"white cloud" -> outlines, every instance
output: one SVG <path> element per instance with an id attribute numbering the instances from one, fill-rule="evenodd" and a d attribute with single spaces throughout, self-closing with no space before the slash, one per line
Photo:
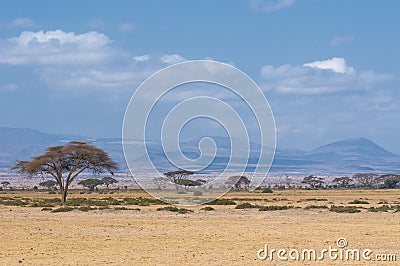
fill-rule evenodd
<path id="1" fill-rule="evenodd" d="M 125 22 L 127 23 L 124 23 L 120 25 L 119 24 L 118 30 L 122 32 L 130 32 L 134 30 L 135 29 L 135 25 L 134 24 L 130 22 Z"/>
<path id="2" fill-rule="evenodd" d="M 168 54 L 170 55 L 165 55 L 160 58 L 163 63 L 170 64 L 174 64 L 180 62 L 187 60 L 186 59 L 178 54 Z"/>
<path id="3" fill-rule="evenodd" d="M 292 6 L 294 4 L 295 0 L 251 0 L 251 6 L 253 10 L 257 11 L 268 12 L 266 13 L 272 12 Z"/>
<path id="4" fill-rule="evenodd" d="M 276 67 L 269 65 L 263 66 L 261 70 L 262 84 L 261 86 L 263 90 L 273 90 L 285 94 L 331 94 L 347 91 L 352 91 L 367 90 L 378 84 L 391 80 L 392 76 L 385 74 L 380 74 L 373 71 L 362 71 L 358 73 L 351 67 L 347 66 L 346 61 L 342 58 L 338 60 L 329 59 L 331 60 L 318 61 L 298 66 L 292 66 L 287 64 Z"/>
<path id="5" fill-rule="evenodd" d="M 338 73 L 354 74 L 354 68 L 347 66 L 346 60 L 343 58 L 333 57 L 335 58 L 320 61 L 316 61 L 309 63 L 303 64 L 303 66 L 308 67 L 323 69 L 328 69 Z"/>
<path id="6" fill-rule="evenodd" d="M 337 36 L 333 38 L 330 42 L 330 45 L 333 46 L 337 46 L 345 44 L 350 42 L 355 38 L 351 35 L 349 36 Z"/>
<path id="7" fill-rule="evenodd" d="M 150 56 L 146 54 L 147 55 L 135 56 L 134 55 L 133 60 L 136 62 L 144 62 L 150 60 L 151 57 Z"/>
<path id="8" fill-rule="evenodd" d="M 35 26 L 36 25 L 34 21 L 31 19 L 26 17 L 24 18 L 20 17 L 11 21 L 9 25 L 12 27 L 26 28 L 30 28 Z"/>
<path id="9" fill-rule="evenodd" d="M 65 32 L 61 30 L 53 31 L 37 31 L 39 32 L 26 31 L 22 32 L 18 37 L 8 39 L 7 41 L 0 46 L 0 63 L 15 65 L 24 65 L 33 64 L 44 65 L 87 64 L 99 62 L 107 59 L 110 55 L 110 49 L 111 41 L 106 35 L 92 31 L 81 34 L 76 34 L 73 32 Z"/>

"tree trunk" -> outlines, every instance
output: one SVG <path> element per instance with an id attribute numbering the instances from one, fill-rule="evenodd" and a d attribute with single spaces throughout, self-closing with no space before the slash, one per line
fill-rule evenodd
<path id="1" fill-rule="evenodd" d="M 66 202 L 67 196 L 67 189 L 60 189 L 61 197 L 61 202 L 64 203 Z"/>

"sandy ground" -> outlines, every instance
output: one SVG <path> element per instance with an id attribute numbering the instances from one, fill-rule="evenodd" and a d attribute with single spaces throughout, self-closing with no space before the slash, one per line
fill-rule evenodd
<path id="1" fill-rule="evenodd" d="M 237 210 L 232 206 L 213 206 L 216 210 L 211 212 L 201 211 L 199 207 L 193 207 L 194 213 L 182 214 L 155 210 L 158 206 L 140 207 L 140 211 L 97 210 L 88 212 L 75 211 L 64 213 L 52 213 L 43 211 L 39 208 L 0 206 L 0 265 L 301 265 L 400 265 L 400 213 L 375 213 L 364 211 L 355 214 L 335 213 L 325 210 L 315 210 L 293 209 L 281 211 L 260 212 L 256 209 Z M 256 252 L 267 244 L 269 248 L 299 249 L 312 248 L 319 251 L 330 246 L 336 248 L 336 240 L 341 237 L 347 238 L 348 248 L 369 249 L 373 250 L 372 259 L 377 254 L 397 254 L 397 262 L 360 261 L 356 262 L 325 259 L 317 262 L 300 261 L 260 260 Z M 325 198 L 336 204 L 345 203 L 356 198 L 367 198 L 374 207 L 379 200 L 399 201 L 399 191 L 349 191 L 338 192 L 294 191 L 269 195 L 237 193 L 226 197 L 271 198 L 283 198 L 282 202 L 273 205 L 293 204 L 299 207 L 315 204 L 312 202 L 296 202 L 300 199 L 311 198 Z M 316 204 L 328 204 L 325 202 L 317 202 Z M 133 197 L 138 195 L 129 194 Z"/>

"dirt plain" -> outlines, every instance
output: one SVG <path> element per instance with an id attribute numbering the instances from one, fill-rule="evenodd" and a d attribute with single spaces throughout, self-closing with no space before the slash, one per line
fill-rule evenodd
<path id="1" fill-rule="evenodd" d="M 384 204 L 400 205 L 400 190 L 293 190 L 291 191 L 276 191 L 271 194 L 240 192 L 229 193 L 223 198 L 232 199 L 238 204 L 245 202 L 266 206 L 271 205 L 294 206 L 288 210 L 268 211 L 260 211 L 256 208 L 244 209 L 235 209 L 235 205 L 213 205 L 214 211 L 199 210 L 204 206 L 188 207 L 192 212 L 182 214 L 168 211 L 156 211 L 161 205 L 139 206 L 125 206 L 130 210 L 117 210 L 113 208 L 86 212 L 78 210 L 56 213 L 45 211 L 38 207 L 0 205 L 0 265 L 400 265 L 400 211 L 371 212 L 366 208 L 382 206 Z M 372 250 L 371 260 L 349 261 L 331 260 L 326 256 L 323 261 L 295 260 L 282 261 L 277 258 L 262 260 L 257 257 L 257 252 L 267 244 L 270 249 L 313 249 L 319 251 L 330 246 L 337 248 L 337 238 L 346 238 L 349 248 L 362 250 L 367 248 Z M 356 199 L 362 199 L 370 204 L 356 204 L 361 211 L 357 213 L 340 213 L 332 212 L 328 209 L 305 209 L 311 205 L 323 205 L 356 206 L 348 203 Z M 146 197 L 145 193 L 129 191 L 111 194 L 72 194 L 69 198 L 135 197 Z M 55 198 L 59 196 L 43 192 L 3 193 L 0 197 L 21 198 Z M 376 254 L 396 254 L 396 261 L 376 261 Z"/>

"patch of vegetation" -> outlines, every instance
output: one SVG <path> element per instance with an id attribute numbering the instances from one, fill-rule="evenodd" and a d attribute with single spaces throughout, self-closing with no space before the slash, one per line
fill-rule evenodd
<path id="1" fill-rule="evenodd" d="M 318 201 L 316 202 L 321 201 L 328 201 L 328 199 L 324 198 L 309 198 L 305 199 L 301 199 L 297 202 L 308 201 Z"/>
<path id="2" fill-rule="evenodd" d="M 290 201 L 286 198 L 272 198 L 273 201 Z"/>
<path id="3" fill-rule="evenodd" d="M 236 205 L 236 202 L 233 201 L 228 199 L 216 199 L 212 201 L 206 204 L 210 205 Z"/>
<path id="4" fill-rule="evenodd" d="M 262 193 L 273 193 L 273 190 L 270 188 L 263 188 L 261 192 Z"/>
<path id="5" fill-rule="evenodd" d="M 139 211 L 142 209 L 138 208 L 134 208 L 120 207 L 115 207 L 114 210 L 128 210 Z"/>
<path id="6" fill-rule="evenodd" d="M 2 205 L 9 206 L 27 206 L 25 205 L 29 204 L 29 200 L 26 201 L 19 199 L 4 197 L 3 196 L 0 200 L 0 204 Z"/>
<path id="7" fill-rule="evenodd" d="M 338 206 L 332 205 L 330 209 L 330 211 L 338 213 L 356 213 L 361 212 L 360 210 L 353 206 Z"/>
<path id="8" fill-rule="evenodd" d="M 400 212 L 400 205 L 383 205 L 379 207 L 372 207 L 368 208 L 368 211 L 373 212 L 387 212 L 391 210 L 394 210 L 396 212 Z"/>
<path id="9" fill-rule="evenodd" d="M 252 204 L 248 202 L 243 202 L 245 203 L 242 203 L 236 206 L 235 209 L 243 209 L 254 208 L 258 208 L 261 206 L 256 205 L 252 205 Z"/>
<path id="10" fill-rule="evenodd" d="M 71 207 L 61 207 L 56 209 L 51 210 L 52 213 L 67 212 L 73 211 L 75 209 Z"/>
<path id="11" fill-rule="evenodd" d="M 201 210 L 207 211 L 211 211 L 215 210 L 213 207 L 207 206 L 200 209 Z"/>
<path id="12" fill-rule="evenodd" d="M 388 201 L 384 200 L 382 200 L 377 203 L 379 204 L 388 204 Z"/>
<path id="13" fill-rule="evenodd" d="M 191 210 L 183 208 L 179 208 L 172 206 L 167 206 L 165 207 L 157 208 L 157 211 L 167 211 L 176 212 L 182 214 L 183 214 L 190 212 L 194 212 Z"/>
<path id="14" fill-rule="evenodd" d="M 303 209 L 329 209 L 329 207 L 325 205 L 310 205 L 308 206 L 307 206 Z"/>
<path id="15" fill-rule="evenodd" d="M 293 208 L 293 206 L 289 205 L 290 206 L 286 205 L 280 206 L 276 205 L 272 205 L 270 206 L 263 206 L 259 207 L 259 211 L 270 211 L 285 210 Z"/>
<path id="16" fill-rule="evenodd" d="M 54 209 L 46 207 L 44 208 L 42 208 L 41 211 L 51 211 Z"/>
<path id="17" fill-rule="evenodd" d="M 140 197 L 138 198 L 123 198 L 123 203 L 127 205 L 137 205 L 141 206 L 158 205 L 164 205 L 166 204 L 162 201 L 158 199 L 150 198 L 144 198 Z"/>
<path id="18" fill-rule="evenodd" d="M 93 210 L 95 210 L 98 208 L 94 208 L 90 206 L 81 206 L 83 207 L 79 207 L 78 210 L 86 212 Z"/>
<path id="19" fill-rule="evenodd" d="M 204 194 L 200 191 L 194 191 L 193 195 L 196 196 L 201 196 Z"/>
<path id="20" fill-rule="evenodd" d="M 356 199 L 347 203 L 350 204 L 369 204 L 369 202 L 367 201 Z"/>

